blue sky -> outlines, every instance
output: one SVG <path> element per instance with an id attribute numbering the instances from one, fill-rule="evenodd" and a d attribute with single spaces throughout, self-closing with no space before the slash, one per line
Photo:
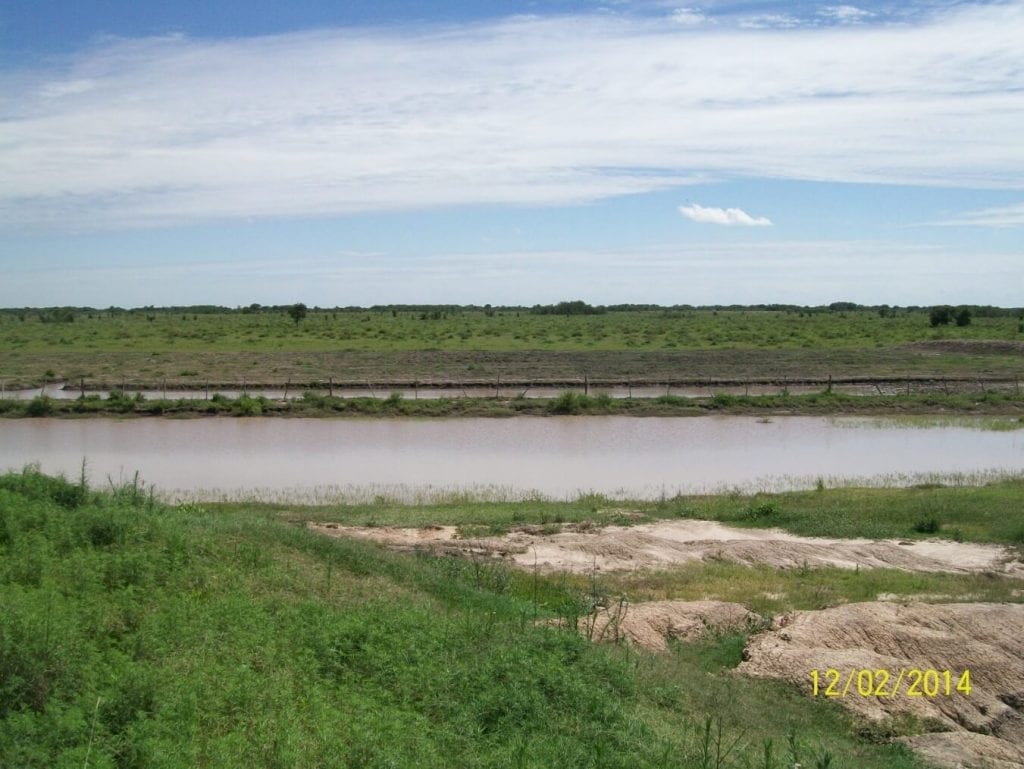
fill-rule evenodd
<path id="1" fill-rule="evenodd" d="M 323 305 L 436 302 L 522 304 L 580 298 L 599 303 L 859 302 L 901 304 L 1024 303 L 1024 2 L 795 3 L 644 0 L 444 3 L 386 2 L 71 2 L 7 0 L 0 11 L 0 306 L 305 303 Z"/>

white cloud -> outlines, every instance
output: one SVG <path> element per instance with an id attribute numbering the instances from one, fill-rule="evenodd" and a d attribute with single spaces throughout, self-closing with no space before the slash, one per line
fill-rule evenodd
<path id="1" fill-rule="evenodd" d="M 839 23 L 849 24 L 862 22 L 875 15 L 871 12 L 851 5 L 837 5 L 835 6 L 825 6 L 818 11 L 819 15 L 829 18 Z"/>
<path id="2" fill-rule="evenodd" d="M 684 26 L 697 26 L 705 22 L 707 18 L 704 14 L 697 10 L 690 8 L 678 8 L 673 11 L 670 17 L 674 23 Z"/>
<path id="3" fill-rule="evenodd" d="M 739 208 L 731 208 L 725 209 L 713 207 L 706 207 L 696 204 L 679 207 L 680 213 L 685 217 L 695 222 L 731 226 L 771 226 L 772 222 L 767 217 L 754 217 Z"/>
<path id="4" fill-rule="evenodd" d="M 250 39 L 194 40 L 178 37 L 105 42 L 81 54 L 64 69 L 0 72 L 0 228 L 157 226 L 251 216 L 311 216 L 473 204 L 557 205 L 666 189 L 704 178 L 751 177 L 1020 189 L 1024 186 L 1020 128 L 1024 121 L 1020 42 L 1024 37 L 1024 1 L 950 11 L 921 26 L 750 30 L 682 26 L 613 15 L 546 18 L 524 17 L 464 26 L 333 30 Z"/>
<path id="5" fill-rule="evenodd" d="M 1024 227 L 1024 203 L 1014 205 L 984 209 L 966 212 L 953 218 L 936 223 L 942 225 L 969 226 L 978 226 L 998 228 L 1017 227 Z"/>
<path id="6" fill-rule="evenodd" d="M 741 17 L 738 22 L 740 27 L 748 29 L 760 30 L 761 29 L 790 29 L 802 26 L 803 22 L 798 18 L 788 14 L 769 13 Z"/>

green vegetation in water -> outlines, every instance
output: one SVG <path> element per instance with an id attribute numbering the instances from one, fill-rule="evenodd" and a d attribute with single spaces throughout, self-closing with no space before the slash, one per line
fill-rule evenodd
<path id="1" fill-rule="evenodd" d="M 1024 429 L 1024 417 L 963 418 L 958 416 L 914 415 L 907 415 L 898 417 L 876 418 L 859 422 L 851 426 L 862 427 L 871 427 L 881 429 L 901 428 L 924 429 L 960 428 L 996 432 L 1009 432 Z"/>
<path id="2" fill-rule="evenodd" d="M 788 767 L 787 748 L 812 767 L 831 755 L 830 767 L 888 769 L 920 765 L 904 748 L 860 738 L 857 724 L 831 703 L 810 700 L 785 684 L 738 678 L 731 674 L 743 637 L 714 638 L 660 655 L 592 645 L 572 631 L 534 624 L 539 619 L 575 616 L 590 604 L 566 582 L 474 560 L 395 554 L 368 543 L 324 538 L 263 511 L 163 506 L 137 482 L 102 493 L 30 470 L 0 476 L 0 739 L 0 765 L 15 767 L 174 767 L 217 766 L 287 767 Z M 707 764 L 716 747 L 728 747 L 726 760 Z M 778 748 L 771 762 L 761 763 L 769 741 Z"/>

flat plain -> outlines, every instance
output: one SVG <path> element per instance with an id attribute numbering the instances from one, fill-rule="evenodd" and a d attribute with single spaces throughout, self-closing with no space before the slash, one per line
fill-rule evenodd
<path id="1" fill-rule="evenodd" d="M 408 384 L 489 385 L 500 382 L 525 384 L 739 382 L 917 379 L 963 380 L 1024 378 L 1024 323 L 1015 311 L 978 309 L 969 325 L 930 326 L 928 309 L 857 308 L 719 309 L 653 308 L 562 315 L 522 308 L 401 308 L 313 310 L 296 323 L 282 310 L 271 309 L 198 312 L 196 308 L 132 310 L 8 310 L 0 313 L 0 377 L 8 389 L 37 386 L 48 380 L 114 387 L 124 382 L 143 387 L 274 386 L 292 383 Z"/>

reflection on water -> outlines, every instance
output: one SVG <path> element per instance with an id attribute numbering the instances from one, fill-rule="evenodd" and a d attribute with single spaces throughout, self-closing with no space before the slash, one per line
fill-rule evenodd
<path id="1" fill-rule="evenodd" d="M 312 498 L 328 489 L 356 491 L 375 488 L 498 489 L 512 495 L 532 492 L 561 498 L 591 491 L 618 496 L 647 497 L 728 487 L 767 488 L 813 486 L 816 479 L 885 477 L 906 482 L 927 474 L 969 474 L 995 470 L 1010 473 L 1024 472 L 1024 432 L 978 430 L 961 423 L 913 431 L 876 420 L 808 417 L 776 418 L 768 422 L 752 417 L 715 416 L 683 418 L 571 417 L 495 419 L 260 419 L 214 418 L 183 420 L 156 419 L 0 420 L 0 469 L 11 469 L 36 461 L 46 470 L 76 477 L 84 456 L 92 482 L 101 483 L 137 472 L 160 489 L 205 490 L 210 493 Z"/>

